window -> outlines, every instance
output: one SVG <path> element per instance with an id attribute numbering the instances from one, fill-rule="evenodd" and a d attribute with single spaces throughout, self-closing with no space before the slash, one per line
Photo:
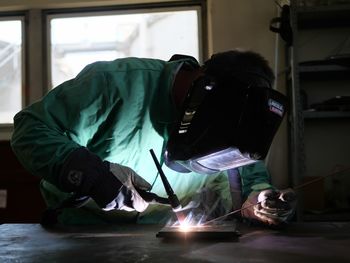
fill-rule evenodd
<path id="1" fill-rule="evenodd" d="M 154 58 L 168 60 L 174 54 L 184 54 L 191 55 L 198 59 L 200 58 L 199 27 L 199 7 L 190 7 L 185 10 L 170 10 L 148 11 L 124 14 L 118 13 L 104 13 L 74 14 L 74 16 L 67 17 L 67 15 L 48 15 L 49 33 L 49 64 L 50 68 L 49 73 L 49 87 L 54 87 L 66 80 L 73 78 L 88 64 L 96 61 L 107 60 L 112 60 L 119 58 L 132 56 Z"/>
<path id="2" fill-rule="evenodd" d="M 13 117 L 22 107 L 22 86 L 23 81 L 22 58 L 23 57 L 22 50 L 23 50 L 22 43 L 22 18 L 16 18 L 6 19 L 7 18 L 0 20 L 0 124 L 9 124 L 13 123 Z"/>

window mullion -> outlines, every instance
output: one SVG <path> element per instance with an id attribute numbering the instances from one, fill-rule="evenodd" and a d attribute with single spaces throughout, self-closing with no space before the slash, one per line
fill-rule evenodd
<path id="1" fill-rule="evenodd" d="M 27 35 L 26 33 L 27 49 L 27 80 L 28 86 L 26 90 L 25 104 L 28 105 L 34 102 L 42 97 L 46 91 L 46 90 L 43 84 L 45 80 L 46 71 L 44 70 L 45 64 L 43 63 L 44 59 L 43 34 L 42 11 L 39 9 L 33 9 L 28 11 Z"/>

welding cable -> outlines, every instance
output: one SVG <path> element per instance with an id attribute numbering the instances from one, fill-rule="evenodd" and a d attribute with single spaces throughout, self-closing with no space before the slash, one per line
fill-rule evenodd
<path id="1" fill-rule="evenodd" d="M 325 179 L 326 178 L 343 172 L 350 171 L 350 167 L 346 167 L 340 170 L 337 170 L 328 174 L 321 176 L 317 178 L 301 184 L 293 188 L 292 189 L 292 190 L 297 191 L 309 185 Z M 206 225 L 213 222 L 226 218 L 227 216 L 235 214 L 244 210 L 260 204 L 268 199 L 268 198 L 265 199 L 260 201 L 253 204 L 248 205 L 243 208 L 238 209 L 230 212 L 224 215 L 213 219 L 203 223 L 202 225 Z"/>

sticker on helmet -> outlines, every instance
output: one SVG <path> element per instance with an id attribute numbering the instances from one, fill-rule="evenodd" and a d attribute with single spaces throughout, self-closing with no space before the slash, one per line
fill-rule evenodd
<path id="1" fill-rule="evenodd" d="M 275 113 L 280 116 L 283 116 L 284 110 L 284 106 L 278 102 L 272 99 L 270 99 L 268 100 L 269 110 L 274 113 Z"/>

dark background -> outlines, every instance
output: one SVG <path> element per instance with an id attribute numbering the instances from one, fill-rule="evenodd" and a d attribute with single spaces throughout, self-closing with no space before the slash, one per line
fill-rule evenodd
<path id="1" fill-rule="evenodd" d="M 45 208 L 45 204 L 40 192 L 39 187 L 40 179 L 27 172 L 19 162 L 12 151 L 9 141 L 0 141 L 0 156 L 1 160 L 0 175 L 0 190 L 7 190 L 7 203 L 6 208 L 0 208 L 0 223 L 32 223 L 40 221 L 41 215 Z"/>

